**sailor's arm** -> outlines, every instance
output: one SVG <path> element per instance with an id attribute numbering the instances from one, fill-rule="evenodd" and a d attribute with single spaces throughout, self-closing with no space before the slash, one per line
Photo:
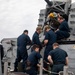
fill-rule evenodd
<path id="1" fill-rule="evenodd" d="M 66 57 L 66 62 L 65 63 L 68 67 L 68 60 L 69 62 L 68 57 Z"/>
<path id="2" fill-rule="evenodd" d="M 53 63 L 53 61 L 51 56 L 49 54 L 48 59 L 48 60 L 52 65 Z"/>
<path id="3" fill-rule="evenodd" d="M 48 31 L 45 35 L 44 44 L 45 46 L 48 42 L 49 36 Z"/>
<path id="4" fill-rule="evenodd" d="M 44 41 L 45 46 L 48 42 L 48 40 L 44 40 Z"/>

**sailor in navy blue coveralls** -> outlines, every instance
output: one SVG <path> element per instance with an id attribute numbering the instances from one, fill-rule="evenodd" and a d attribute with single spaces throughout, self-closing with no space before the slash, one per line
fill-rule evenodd
<path id="1" fill-rule="evenodd" d="M 40 28 L 42 27 L 38 27 L 37 26 L 36 31 L 33 35 L 32 39 L 33 45 L 35 45 L 33 44 L 39 45 L 40 49 L 42 48 L 41 42 L 40 42 L 39 38 L 39 34 L 40 34 L 42 29 Z"/>
<path id="2" fill-rule="evenodd" d="M 68 38 L 70 36 L 69 32 L 70 30 L 67 22 L 64 17 L 64 15 L 60 16 L 59 14 L 58 19 L 58 20 L 60 23 L 59 29 L 56 30 L 57 37 L 57 41 L 58 40 L 65 38 Z"/>
<path id="3" fill-rule="evenodd" d="M 1 58 L 2 61 L 4 54 L 4 50 L 2 45 L 0 43 L 0 46 Z"/>
<path id="4" fill-rule="evenodd" d="M 31 43 L 31 41 L 28 35 L 28 30 L 25 30 L 24 33 L 17 38 L 17 57 L 15 63 L 15 67 L 14 71 L 17 71 L 18 63 L 19 62 L 20 62 L 22 58 L 23 60 L 23 68 L 24 70 L 25 63 L 24 63 L 27 59 L 28 58 L 28 54 L 27 51 L 26 46 Z"/>
<path id="5" fill-rule="evenodd" d="M 32 45 L 34 46 L 33 51 L 33 53 L 32 51 L 30 55 L 29 55 L 27 60 L 30 61 L 31 65 L 30 67 L 32 67 L 30 69 L 26 71 L 29 75 L 37 75 L 37 64 L 39 64 L 40 57 L 41 59 L 42 57 L 39 52 L 39 46 L 37 45 Z"/>
<path id="6" fill-rule="evenodd" d="M 52 70 L 52 72 L 60 73 L 58 72 L 63 71 L 63 67 L 66 65 L 68 65 L 68 56 L 66 52 L 66 51 L 63 50 L 59 48 L 59 47 L 58 43 L 54 43 L 53 45 L 53 49 L 55 50 L 50 51 L 48 57 L 48 59 L 51 65 L 52 64 L 53 65 Z M 58 75 L 56 74 L 51 74 L 54 75 Z"/>
<path id="7" fill-rule="evenodd" d="M 48 62 L 47 57 L 48 57 L 48 53 L 53 49 L 52 46 L 52 44 L 56 42 L 56 34 L 51 30 L 49 26 L 47 26 L 46 28 L 45 26 L 46 36 L 45 34 L 44 44 L 46 44 L 46 47 L 44 53 L 44 61 Z M 44 67 L 45 68 L 48 66 L 45 64 Z"/>

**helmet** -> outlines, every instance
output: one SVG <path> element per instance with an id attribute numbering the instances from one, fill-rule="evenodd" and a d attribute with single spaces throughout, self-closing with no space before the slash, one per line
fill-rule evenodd
<path id="1" fill-rule="evenodd" d="M 51 13 L 47 16 L 50 18 L 54 18 L 54 13 Z"/>

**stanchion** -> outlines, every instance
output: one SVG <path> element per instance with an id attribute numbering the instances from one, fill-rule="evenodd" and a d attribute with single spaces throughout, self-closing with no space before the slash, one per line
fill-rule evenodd
<path id="1" fill-rule="evenodd" d="M 41 65 L 40 66 L 40 74 L 38 75 L 43 75 L 43 59 L 41 57 L 40 62 Z"/>
<path id="2" fill-rule="evenodd" d="M 8 62 L 5 62 L 4 65 L 4 75 L 7 75 L 8 73 Z"/>
<path id="3" fill-rule="evenodd" d="M 68 75 L 68 66 L 64 66 L 64 70 L 63 75 Z"/>

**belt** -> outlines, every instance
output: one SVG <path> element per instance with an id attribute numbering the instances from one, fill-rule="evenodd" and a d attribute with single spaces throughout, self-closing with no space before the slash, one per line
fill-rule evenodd
<path id="1" fill-rule="evenodd" d="M 54 65 L 63 64 L 65 65 L 65 63 L 61 62 L 55 62 Z"/>

